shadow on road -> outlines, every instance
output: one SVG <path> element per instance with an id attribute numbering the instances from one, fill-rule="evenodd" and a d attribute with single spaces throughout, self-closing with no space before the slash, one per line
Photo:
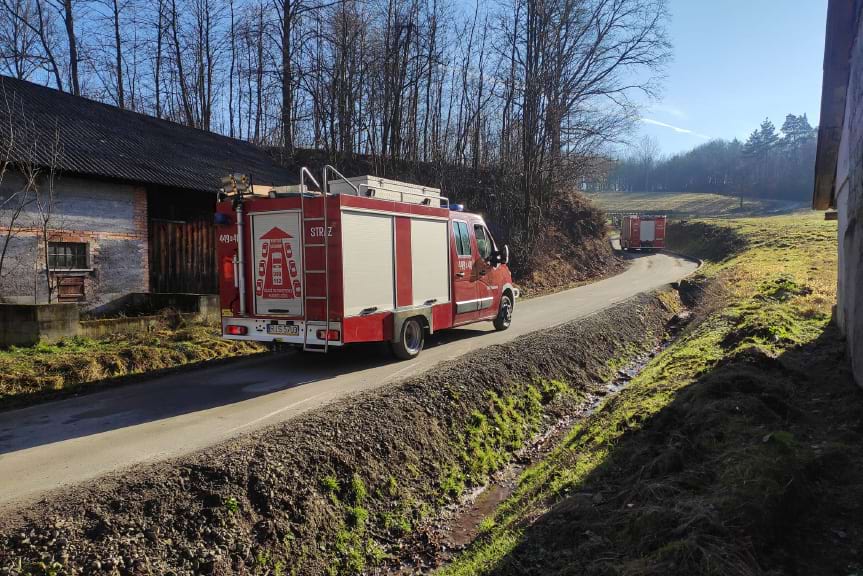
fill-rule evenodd
<path id="1" fill-rule="evenodd" d="M 216 366 L 178 372 L 56 401 L 0 413 L 0 455 L 35 447 L 143 424 L 228 405 L 349 374 L 398 362 L 390 354 L 386 343 L 353 344 L 326 354 L 289 351 L 233 361 Z M 443 345 L 487 334 L 485 330 L 462 328 L 443 332 L 428 337 L 425 348 L 433 349 Z"/>

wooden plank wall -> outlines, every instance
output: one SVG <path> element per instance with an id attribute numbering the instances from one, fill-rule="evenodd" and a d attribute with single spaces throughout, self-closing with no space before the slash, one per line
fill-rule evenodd
<path id="1" fill-rule="evenodd" d="M 151 291 L 158 292 L 213 294 L 218 292 L 215 225 L 211 220 L 177 221 L 152 219 L 150 223 L 150 271 Z"/>

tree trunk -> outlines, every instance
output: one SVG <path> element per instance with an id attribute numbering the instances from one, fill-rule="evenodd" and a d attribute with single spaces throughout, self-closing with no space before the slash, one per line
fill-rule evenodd
<path id="1" fill-rule="evenodd" d="M 292 115 L 293 111 L 293 87 L 292 52 L 291 46 L 293 27 L 293 17 L 291 0 L 283 0 L 282 52 L 282 76 L 281 81 L 282 103 L 281 110 L 282 132 L 282 142 L 287 159 L 292 159 L 294 152 L 293 127 Z"/>
<path id="2" fill-rule="evenodd" d="M 161 76 L 162 54 L 164 26 L 163 20 L 164 12 L 165 0 L 159 0 L 158 5 L 156 47 L 154 76 L 155 90 L 155 111 L 157 119 L 162 117 L 161 98 Z"/>
<path id="3" fill-rule="evenodd" d="M 196 126 L 187 88 L 186 84 L 185 75 L 183 67 L 182 50 L 179 37 L 178 18 L 176 0 L 171 0 L 172 4 L 172 12 L 171 25 L 178 76 L 178 80 L 183 108 L 187 125 L 192 127 Z"/>
<path id="4" fill-rule="evenodd" d="M 74 27 L 74 17 L 72 4 L 72 0 L 64 0 L 63 8 L 64 12 L 63 16 L 69 48 L 69 60 L 72 90 L 74 95 L 80 95 L 80 88 L 78 68 L 78 59 L 77 42 Z"/>
<path id="5" fill-rule="evenodd" d="M 125 106 L 123 76 L 123 71 L 122 50 L 119 19 L 120 13 L 118 0 L 113 0 L 113 18 L 115 46 L 115 58 L 117 90 L 117 97 L 118 107 L 122 109 L 126 107 Z"/>

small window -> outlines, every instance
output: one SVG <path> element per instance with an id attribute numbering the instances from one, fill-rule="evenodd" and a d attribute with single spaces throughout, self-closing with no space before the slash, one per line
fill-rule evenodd
<path id="1" fill-rule="evenodd" d="M 51 270 L 82 270 L 88 268 L 87 249 L 87 243 L 69 242 L 49 242 L 48 259 L 48 265 Z"/>
<path id="2" fill-rule="evenodd" d="M 457 252 L 459 256 L 471 256 L 471 246 L 468 225 L 464 222 L 455 221 L 453 224 L 453 229 L 456 241 Z"/>
<path id="3" fill-rule="evenodd" d="M 474 228 L 479 252 L 480 256 L 483 260 L 487 260 L 491 256 L 492 250 L 492 243 L 483 225 L 475 225 Z"/>

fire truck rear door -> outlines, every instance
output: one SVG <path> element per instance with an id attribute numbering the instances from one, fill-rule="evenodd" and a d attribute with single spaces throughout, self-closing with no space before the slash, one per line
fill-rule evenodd
<path id="1" fill-rule="evenodd" d="M 252 213 L 252 250 L 253 256 L 247 268 L 251 269 L 253 281 L 251 288 L 254 292 L 254 313 L 260 315 L 303 316 L 302 283 L 302 241 L 300 212 L 296 210 Z M 299 294 L 295 290 L 296 286 L 300 288 Z"/>

